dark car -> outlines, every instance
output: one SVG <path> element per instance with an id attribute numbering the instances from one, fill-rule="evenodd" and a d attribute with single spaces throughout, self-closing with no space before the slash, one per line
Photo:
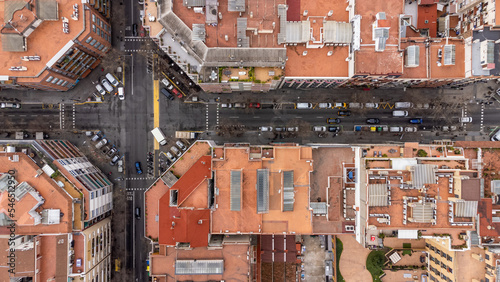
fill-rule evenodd
<path id="1" fill-rule="evenodd" d="M 161 91 L 161 93 L 165 95 L 169 100 L 174 100 L 174 97 L 166 90 L 168 89 L 162 88 Z"/>
<path id="2" fill-rule="evenodd" d="M 142 174 L 143 173 L 141 168 L 141 164 L 140 162 L 136 162 L 135 165 L 136 170 L 138 174 Z"/>
<path id="3" fill-rule="evenodd" d="M 327 118 L 326 122 L 329 124 L 339 124 L 341 123 L 341 119 L 337 118 Z"/>
<path id="4" fill-rule="evenodd" d="M 286 128 L 284 127 L 277 127 L 276 126 L 275 131 L 280 132 L 286 131 Z"/>
<path id="5" fill-rule="evenodd" d="M 370 118 L 366 120 L 366 123 L 369 124 L 379 124 L 380 122 L 381 121 L 377 118 Z"/>
<path id="6" fill-rule="evenodd" d="M 339 127 L 337 126 L 329 126 L 328 129 L 329 132 L 337 132 L 339 131 Z"/>
<path id="7" fill-rule="evenodd" d="M 421 255 L 420 257 L 420 261 L 421 263 L 425 263 L 425 255 Z"/>
<path id="8" fill-rule="evenodd" d="M 349 116 L 351 115 L 351 111 L 347 110 L 343 110 L 345 111 L 339 111 L 337 112 L 338 116 Z"/>
<path id="9" fill-rule="evenodd" d="M 134 37 L 138 35 L 137 28 L 137 24 L 134 23 L 132 27 L 133 33 L 133 35 Z"/>
<path id="10" fill-rule="evenodd" d="M 422 118 L 412 118 L 414 119 L 410 119 L 409 122 L 409 123 L 414 124 L 420 124 L 424 121 L 423 120 Z"/>
<path id="11" fill-rule="evenodd" d="M 250 103 L 249 106 L 249 108 L 261 108 L 261 104 L 259 103 Z"/>
<path id="12" fill-rule="evenodd" d="M 141 209 L 140 207 L 136 207 L 135 210 L 135 215 L 136 219 L 141 219 Z"/>

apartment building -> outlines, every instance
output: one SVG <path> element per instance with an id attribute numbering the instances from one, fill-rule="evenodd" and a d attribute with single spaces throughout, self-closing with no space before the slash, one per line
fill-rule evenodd
<path id="1" fill-rule="evenodd" d="M 53 162 L 53 163 L 79 191 L 83 192 L 84 198 L 83 202 L 84 212 L 84 221 L 83 219 L 84 229 L 109 216 L 113 207 L 112 196 L 113 185 L 101 171 L 95 166 L 73 145 L 69 142 L 61 140 L 43 140 L 36 142 L 40 147 Z"/>
<path id="2" fill-rule="evenodd" d="M 67 0 L 35 1 L 28 0 L 21 1 L 4 1 L 0 3 L 0 17 L 4 23 L 0 30 L 2 47 L 0 54 L 4 63 L 0 70 L 0 88 L 27 88 L 56 91 L 65 91 L 72 88 L 80 79 L 84 78 L 100 63 L 101 59 L 111 48 L 111 28 L 109 20 L 110 1 L 82 1 L 78 3 Z"/>
<path id="3" fill-rule="evenodd" d="M 456 252 L 448 248 L 451 243 L 449 238 L 436 238 L 434 239 L 426 239 L 426 250 L 428 254 L 429 265 L 428 272 L 430 281 L 448 282 L 452 281 L 456 281 L 458 269 L 456 267 Z"/>
<path id="4" fill-rule="evenodd" d="M 0 152 L 0 234 L 0 244 L 13 243 L 15 259 L 11 261 L 8 257 L 11 253 L 10 249 L 1 248 L 0 277 L 9 277 L 13 279 L 32 279 L 36 281 L 79 279 L 83 281 L 110 281 L 111 224 L 109 218 L 102 217 L 89 221 L 86 217 L 85 205 L 89 197 L 71 177 L 70 171 L 53 164 L 47 164 L 46 160 L 51 158 L 38 142 L 34 141 L 26 147 L 3 146 Z M 70 149 L 74 149 L 68 141 L 60 143 Z M 14 188 L 13 199 L 9 194 Z M 14 269 L 15 275 L 8 271 Z M 51 153 L 57 152 L 54 148 Z"/>
<path id="5" fill-rule="evenodd" d="M 258 92 L 281 88 L 390 87 L 450 87 L 459 88 L 476 81 L 500 77 L 500 73 L 493 60 L 500 50 L 497 42 L 496 5 L 494 1 L 479 1 L 457 0 L 446 3 L 432 0 L 416 1 L 351 0 L 275 1 L 271 8 L 251 1 L 189 1 L 175 0 L 161 3 L 157 6 L 144 6 L 143 26 L 162 49 L 207 92 L 253 91 Z"/>

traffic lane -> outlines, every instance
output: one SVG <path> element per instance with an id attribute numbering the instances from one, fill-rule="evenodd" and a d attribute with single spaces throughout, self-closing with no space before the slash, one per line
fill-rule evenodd
<path id="1" fill-rule="evenodd" d="M 144 197 L 143 191 L 135 191 L 135 203 L 136 207 L 140 207 L 142 212 L 141 218 L 138 220 L 136 220 L 135 229 L 135 243 L 136 256 L 135 263 L 134 267 L 136 272 L 136 279 L 139 281 L 147 281 L 146 277 L 146 266 L 145 261 L 148 253 L 148 249 L 144 247 L 145 242 L 144 235 L 145 213 L 144 201 Z M 143 186 L 148 185 L 144 182 L 139 185 Z"/>

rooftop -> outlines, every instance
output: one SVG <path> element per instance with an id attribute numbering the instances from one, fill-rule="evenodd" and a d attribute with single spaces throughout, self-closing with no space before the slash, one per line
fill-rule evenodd
<path id="1" fill-rule="evenodd" d="M 81 15 L 79 20 L 75 20 L 71 19 L 75 2 L 71 0 L 35 1 L 31 12 L 25 6 L 34 1 L 22 0 L 14 1 L 0 1 L 0 22 L 2 22 L 2 46 L 9 46 L 10 50 L 17 49 L 12 51 L 0 49 L 0 56 L 2 59 L 0 62 L 0 75 L 19 76 L 19 75 L 31 77 L 36 76 L 45 68 L 47 63 L 70 41 L 77 37 L 84 27 L 84 22 Z M 19 39 L 13 38 L 16 42 L 12 41 L 4 36 L 5 33 L 14 34 L 19 34 L 13 29 L 7 28 L 6 24 L 10 21 L 10 26 L 15 27 L 20 32 L 26 34 L 25 47 L 20 49 L 18 44 Z M 63 30 L 62 16 L 69 19 L 69 32 L 64 34 Z M 39 56 L 41 60 L 24 61 L 20 58 L 24 56 Z M 23 66 L 28 69 L 22 72 L 14 71 L 9 71 L 9 67 L 16 67 Z M 44 19 L 38 27 L 37 19 Z M 81 2 L 76 4 L 80 6 L 80 11 L 83 11 Z M 58 12 L 53 12 L 55 7 Z M 8 39 L 10 43 L 6 42 Z"/>
<path id="2" fill-rule="evenodd" d="M 17 234 L 28 234 L 32 235 L 46 233 L 66 233 L 72 231 L 72 200 L 49 176 L 44 173 L 36 177 L 39 168 L 29 157 L 22 153 L 0 153 L 0 173 L 6 173 L 11 170 L 16 171 L 15 178 L 18 183 L 25 182 L 35 190 L 37 194 L 44 200 L 43 205 L 44 210 L 52 209 L 59 210 L 62 215 L 58 224 L 42 224 L 35 225 L 31 215 L 26 214 L 37 205 L 34 201 L 39 202 L 34 197 L 37 195 L 29 192 L 16 203 L 16 211 L 14 219 L 19 220 L 16 230 Z M 2 207 L 0 212 L 7 213 L 6 207 L 8 199 L 7 192 L 0 193 L 0 202 Z M 18 155 L 19 162 L 8 160 L 13 158 Z M 41 214 L 42 208 L 38 207 L 35 212 Z"/>

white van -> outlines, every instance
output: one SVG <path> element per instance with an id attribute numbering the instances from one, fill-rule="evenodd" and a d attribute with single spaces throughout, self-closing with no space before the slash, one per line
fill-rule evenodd
<path id="1" fill-rule="evenodd" d="M 115 77 L 110 73 L 107 73 L 106 76 L 107 80 L 115 87 L 116 87 L 120 84 L 119 83 Z"/>
<path id="2" fill-rule="evenodd" d="M 104 87 L 105 88 L 107 92 L 111 93 L 113 92 L 113 88 L 110 83 L 109 83 L 107 79 L 103 78 L 101 82 Z"/>
<path id="3" fill-rule="evenodd" d="M 407 117 L 408 115 L 408 111 L 407 111 L 395 110 L 397 111 L 393 111 L 393 116 L 396 117 Z"/>
<path id="4" fill-rule="evenodd" d="M 95 87 L 99 93 L 101 95 L 105 95 L 106 93 L 106 92 L 100 84 L 96 84 L 98 85 L 95 85 Z"/>
<path id="5" fill-rule="evenodd" d="M 118 96 L 120 100 L 124 100 L 125 99 L 124 95 L 124 91 L 123 87 L 118 87 Z"/>
<path id="6" fill-rule="evenodd" d="M 312 109 L 313 107 L 312 103 L 297 103 L 296 105 L 296 109 Z"/>
<path id="7" fill-rule="evenodd" d="M 412 108 L 413 106 L 413 104 L 409 102 L 396 102 L 395 105 L 395 109 L 401 109 Z"/>
<path id="8" fill-rule="evenodd" d="M 492 136 L 490 140 L 493 141 L 500 141 L 500 130 L 498 131 L 493 135 Z"/>
<path id="9" fill-rule="evenodd" d="M 389 128 L 389 131 L 392 132 L 403 132 L 403 127 L 401 127 L 393 126 Z"/>
<path id="10" fill-rule="evenodd" d="M 318 106 L 319 109 L 328 109 L 332 108 L 332 104 L 330 103 L 319 103 Z"/>

